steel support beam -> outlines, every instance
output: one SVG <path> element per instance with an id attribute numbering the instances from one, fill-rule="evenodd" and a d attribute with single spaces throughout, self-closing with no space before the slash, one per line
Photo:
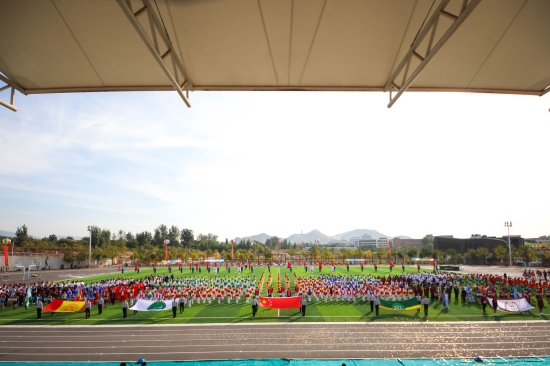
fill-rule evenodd
<path id="1" fill-rule="evenodd" d="M 155 12 L 149 0 L 142 0 L 144 7 L 135 12 L 130 8 L 129 3 L 124 0 L 117 0 L 119 5 L 163 71 L 166 75 L 173 87 L 178 93 L 188 107 L 192 107 L 189 101 L 189 91 L 193 90 L 193 86 L 189 79 L 187 72 L 178 56 L 176 51 L 165 30 L 163 25 Z M 152 42 L 143 28 L 137 18 L 146 11 L 148 17 L 143 17 L 144 21 L 149 22 L 152 34 L 153 40 Z M 168 56 L 172 61 L 172 69 L 163 61 Z M 159 43 L 165 45 L 161 53 Z M 183 90 L 181 84 L 185 87 L 186 93 Z M 180 75 L 183 80 L 180 81 Z"/>
<path id="2" fill-rule="evenodd" d="M 432 59 L 445 44 L 464 21 L 473 11 L 482 0 L 471 0 L 468 5 L 463 7 L 459 16 L 449 13 L 445 9 L 451 0 L 441 0 L 441 2 L 425 25 L 420 31 L 404 58 L 388 80 L 383 91 L 390 91 L 390 101 L 387 107 L 390 108 L 410 86 Z M 433 40 L 439 21 L 441 15 L 452 20 L 454 20 L 452 24 L 435 45 L 432 49 Z M 424 39 L 428 34 L 432 30 L 425 56 L 423 56 L 418 53 L 417 49 Z M 396 95 L 392 97 L 392 91 L 396 85 L 395 79 L 401 74 L 404 68 L 402 85 L 398 89 Z M 413 56 L 419 59 L 421 62 L 415 70 L 409 75 L 409 67 Z M 464 5 L 468 2 L 465 0 Z"/>
<path id="3" fill-rule="evenodd" d="M 26 94 L 25 90 L 18 85 L 7 78 L 1 74 L 0 75 L 0 81 L 4 81 L 7 85 L 0 87 L 0 92 L 4 91 L 11 88 L 11 92 L 10 101 L 9 103 L 1 99 L 0 100 L 0 105 L 5 107 L 15 112 L 17 112 L 17 107 L 15 107 L 14 103 L 15 91 L 17 90 L 24 94 Z"/>

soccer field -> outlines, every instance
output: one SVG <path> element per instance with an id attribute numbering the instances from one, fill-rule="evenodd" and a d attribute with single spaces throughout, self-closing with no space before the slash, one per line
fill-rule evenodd
<path id="1" fill-rule="evenodd" d="M 238 305 L 234 299 L 228 304 L 226 300 L 194 304 L 190 307 L 185 306 L 185 311 L 173 319 L 171 311 L 141 311 L 134 315 L 133 311 L 128 311 L 128 319 L 122 319 L 121 302 L 106 306 L 102 315 L 97 315 L 97 306 L 93 307 L 90 319 L 85 319 L 84 313 L 57 313 L 53 316 L 45 312 L 39 322 L 36 318 L 35 307 L 12 309 L 10 304 L 0 312 L 0 325 L 34 324 L 47 325 L 86 324 L 169 324 L 192 323 L 291 322 L 351 322 L 404 321 L 419 322 L 442 321 L 494 321 L 517 320 L 548 320 L 546 315 L 539 315 L 537 309 L 522 313 L 514 313 L 498 312 L 498 316 L 494 317 L 489 306 L 486 314 L 482 312 L 481 305 L 457 301 L 452 297 L 448 310 L 440 304 L 430 303 L 428 316 L 415 310 L 402 312 L 380 309 L 380 317 L 370 310 L 369 302 L 359 299 L 351 302 L 345 301 L 315 301 L 314 297 L 308 302 L 306 316 L 302 317 L 299 309 L 285 310 L 267 309 L 260 307 L 256 317 L 252 319 L 252 311 L 250 303 L 246 303 L 243 295 Z M 403 271 L 397 266 L 391 274 L 388 267 L 378 267 L 376 273 L 371 266 L 365 267 L 363 273 L 359 266 L 350 266 L 349 273 L 345 266 L 336 266 L 335 275 L 350 276 L 362 275 L 385 276 L 389 274 L 398 275 Z M 276 289 L 278 273 L 283 283 L 286 274 L 290 280 L 291 288 L 294 288 L 293 273 L 299 277 L 311 277 L 320 275 L 317 266 L 313 275 L 302 266 L 293 268 L 293 272 L 284 267 L 271 267 L 272 285 Z M 259 279 L 263 273 L 267 282 L 269 274 L 267 267 L 256 267 L 253 272 L 246 270 L 239 274 L 234 266 L 229 273 L 223 266 L 217 276 L 229 279 L 255 277 Z M 87 283 L 114 278 L 136 279 L 152 275 L 153 269 L 145 268 L 138 273 L 127 269 L 124 274 L 109 274 L 79 279 Z M 181 274 L 176 268 L 172 269 L 176 279 L 185 278 L 214 277 L 213 273 L 209 273 L 203 268 L 202 273 L 191 272 L 187 266 Z M 157 275 L 168 275 L 168 268 L 157 268 Z M 416 267 L 405 267 L 405 273 L 417 273 Z M 330 275 L 330 267 L 323 267 L 322 274 Z M 266 283 L 261 294 L 266 295 Z"/>

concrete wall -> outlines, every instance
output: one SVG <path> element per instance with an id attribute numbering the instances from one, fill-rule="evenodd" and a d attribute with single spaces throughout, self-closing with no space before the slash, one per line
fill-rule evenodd
<path id="1" fill-rule="evenodd" d="M 39 271 L 46 267 L 46 260 L 48 266 L 52 269 L 60 269 L 61 265 L 64 265 L 65 268 L 70 268 L 70 264 L 65 262 L 62 257 L 56 257 L 36 256 L 8 256 L 9 264 L 9 268 L 5 267 L 5 259 L 3 255 L 0 258 L 0 271 L 16 271 L 18 267 L 15 267 L 16 263 L 19 263 L 26 268 L 27 268 L 36 261 L 40 261 Z M 76 261 L 73 263 L 74 267 L 77 263 Z M 33 271 L 37 269 L 33 269 Z"/>

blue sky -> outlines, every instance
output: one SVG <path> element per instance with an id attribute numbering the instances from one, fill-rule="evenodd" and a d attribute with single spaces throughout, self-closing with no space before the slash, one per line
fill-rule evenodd
<path id="1" fill-rule="evenodd" d="M 192 109 L 188 109 L 175 92 L 137 93 L 87 93 L 16 96 L 17 113 L 0 108 L 0 229 L 11 231 L 26 223 L 32 235 L 45 236 L 51 234 L 85 236 L 87 226 L 92 224 L 115 231 L 152 231 L 161 223 L 191 229 L 196 233 L 216 233 L 221 239 L 265 233 L 286 237 L 296 232 L 318 229 L 329 236 L 357 228 L 374 229 L 391 236 L 404 235 L 418 238 L 428 234 L 464 237 L 474 233 L 500 236 L 506 234 L 504 221 L 513 220 L 511 233 L 530 237 L 550 234 L 550 204 L 547 139 L 550 133 L 549 98 L 545 97 L 442 93 L 407 93 L 389 110 L 387 93 L 269 92 L 196 92 L 191 94 Z M 0 98 L 9 99 L 8 92 L 2 92 Z"/>

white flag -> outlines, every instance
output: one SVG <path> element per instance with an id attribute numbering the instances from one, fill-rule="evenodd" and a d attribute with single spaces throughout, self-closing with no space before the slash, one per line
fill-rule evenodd
<path id="1" fill-rule="evenodd" d="M 497 299 L 497 309 L 502 311 L 511 312 L 522 312 L 531 310 L 533 307 L 527 301 L 524 296 L 521 298 L 509 298 Z M 488 298 L 488 303 L 492 305 L 492 298 Z"/>
<path id="2" fill-rule="evenodd" d="M 171 310 L 173 301 L 177 302 L 178 299 L 154 300 L 138 299 L 136 304 L 131 307 L 130 310 L 147 311 L 156 311 Z"/>

